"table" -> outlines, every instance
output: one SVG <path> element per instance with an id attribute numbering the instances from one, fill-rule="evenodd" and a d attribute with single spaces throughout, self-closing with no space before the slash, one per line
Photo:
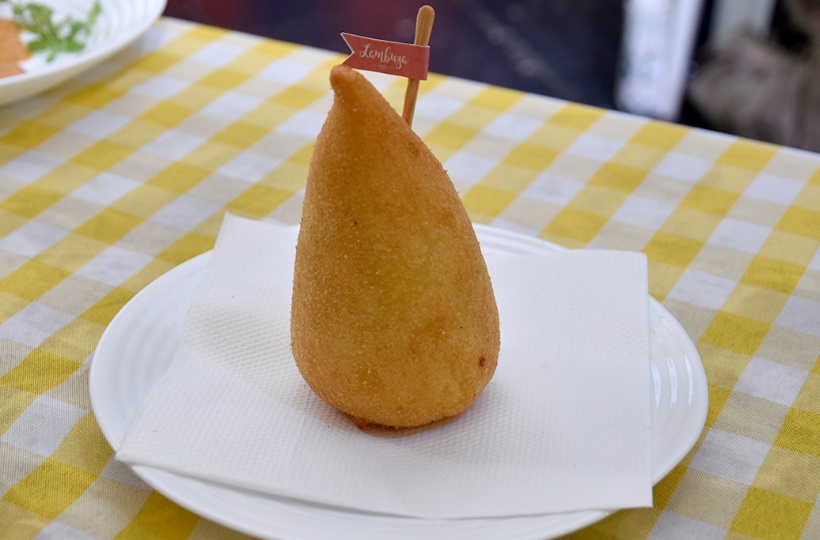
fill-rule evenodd
<path id="1" fill-rule="evenodd" d="M 106 325 L 125 303 L 155 278 L 212 246 L 224 212 L 297 224 L 312 144 L 330 104 L 327 72 L 341 58 L 328 52 L 164 18 L 129 50 L 50 93 L 0 108 L 0 538 L 237 538 L 243 536 L 190 513 L 151 489 L 114 458 L 91 413 L 87 381 L 91 355 Z M 707 426 L 692 453 L 654 488 L 654 508 L 622 511 L 575 534 L 579 538 L 819 538 L 820 529 L 820 156 L 813 154 L 433 74 L 422 86 L 414 126 L 447 168 L 473 220 L 571 246 L 645 251 L 650 261 L 650 292 L 681 320 L 701 354 L 710 384 Z M 401 105 L 404 82 L 387 76 L 371 76 L 392 103 Z"/>

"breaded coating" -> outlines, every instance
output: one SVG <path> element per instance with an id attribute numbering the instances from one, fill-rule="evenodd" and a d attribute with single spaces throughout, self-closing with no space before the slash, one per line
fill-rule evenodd
<path id="1" fill-rule="evenodd" d="M 296 255 L 291 326 L 292 348 L 298 368 L 309 385 L 324 401 L 354 418 L 357 424 L 410 428 L 458 414 L 471 406 L 495 372 L 500 344 L 499 318 L 490 279 L 472 224 L 446 171 L 423 142 L 363 75 L 345 66 L 334 67 L 329 78 L 336 97 L 316 143 L 309 170 Z"/>

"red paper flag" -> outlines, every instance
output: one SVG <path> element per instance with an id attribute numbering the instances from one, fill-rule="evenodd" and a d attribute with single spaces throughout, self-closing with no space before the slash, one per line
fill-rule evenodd
<path id="1" fill-rule="evenodd" d="M 341 33 L 343 38 L 351 50 L 351 55 L 342 63 L 353 68 L 379 72 L 402 76 L 412 79 L 426 80 L 427 78 L 430 50 L 428 46 L 410 44 L 374 39 L 346 33 Z"/>

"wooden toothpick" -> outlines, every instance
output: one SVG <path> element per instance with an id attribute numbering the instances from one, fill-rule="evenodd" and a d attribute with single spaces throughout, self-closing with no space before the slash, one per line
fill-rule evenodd
<path id="1" fill-rule="evenodd" d="M 414 45 L 428 46 L 435 14 L 432 7 L 428 5 L 424 5 L 419 10 L 417 16 Z M 402 116 L 408 125 L 412 125 L 414 113 L 419 87 L 419 79 L 408 79 Z"/>

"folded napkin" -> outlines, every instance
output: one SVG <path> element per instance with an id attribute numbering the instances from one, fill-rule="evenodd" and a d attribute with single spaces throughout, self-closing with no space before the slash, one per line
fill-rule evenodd
<path id="1" fill-rule="evenodd" d="M 315 396 L 300 376 L 290 352 L 289 318 L 296 229 L 227 216 L 189 312 L 181 345 L 168 370 L 143 403 L 116 455 L 120 460 L 262 492 L 373 512 L 429 518 L 494 517 L 651 505 L 650 380 L 646 260 L 642 254 L 601 250 L 487 257 L 500 312 L 502 344 L 497 373 L 474 405 L 462 415 L 429 427 L 402 432 L 362 431 Z"/>

